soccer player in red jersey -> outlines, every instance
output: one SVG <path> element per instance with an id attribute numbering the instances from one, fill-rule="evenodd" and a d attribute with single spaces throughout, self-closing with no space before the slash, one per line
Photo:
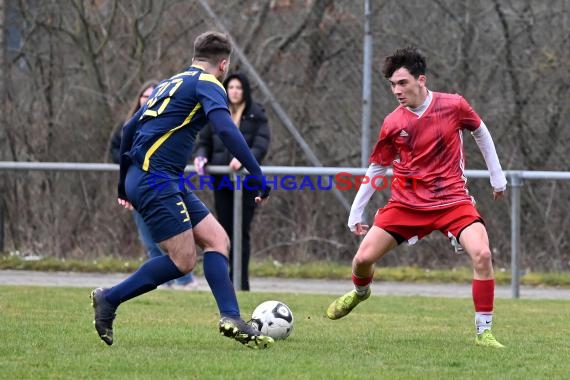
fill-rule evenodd
<path id="1" fill-rule="evenodd" d="M 399 103 L 398 107 L 385 118 L 372 154 L 366 175 L 370 178 L 384 175 L 389 166 L 393 167 L 395 182 L 389 202 L 376 213 L 374 224 L 369 230 L 362 220 L 363 212 L 374 191 L 374 183 L 365 183 L 360 187 L 352 206 L 347 226 L 357 235 L 366 235 L 353 259 L 352 276 L 355 289 L 334 301 L 327 310 L 327 316 L 334 320 L 346 316 L 355 307 L 370 296 L 375 262 L 404 241 L 412 244 L 437 229 L 449 238 L 456 251 L 465 250 L 471 258 L 474 271 L 472 293 L 475 309 L 476 345 L 499 348 L 505 347 L 491 334 L 494 296 L 494 275 L 487 233 L 483 222 L 466 187 L 465 164 L 463 145 L 463 130 L 470 131 L 481 151 L 489 170 L 494 200 L 504 196 L 507 182 L 498 159 L 493 141 L 487 127 L 462 96 L 430 91 L 426 86 L 426 59 L 416 48 L 399 49 L 385 60 L 382 71 Z"/>

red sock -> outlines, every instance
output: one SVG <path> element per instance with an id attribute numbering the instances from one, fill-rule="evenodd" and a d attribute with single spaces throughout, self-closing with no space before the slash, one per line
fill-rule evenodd
<path id="1" fill-rule="evenodd" d="M 472 295 L 476 313 L 477 312 L 492 312 L 493 310 L 494 295 L 495 279 L 481 280 L 473 279 L 472 284 Z"/>
<path id="2" fill-rule="evenodd" d="M 359 286 L 365 286 L 369 285 L 372 281 L 373 279 L 373 275 L 369 277 L 365 278 L 361 278 L 356 276 L 353 274 L 352 275 L 352 281 L 354 285 Z"/>

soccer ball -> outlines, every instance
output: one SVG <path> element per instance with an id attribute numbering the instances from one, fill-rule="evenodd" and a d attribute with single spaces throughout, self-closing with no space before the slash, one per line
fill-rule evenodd
<path id="1" fill-rule="evenodd" d="M 293 329 L 294 317 L 289 307 L 285 303 L 278 301 L 272 300 L 270 301 L 265 301 L 256 307 L 252 314 L 251 323 L 252 326 L 263 334 L 277 340 L 287 338 L 291 333 Z"/>

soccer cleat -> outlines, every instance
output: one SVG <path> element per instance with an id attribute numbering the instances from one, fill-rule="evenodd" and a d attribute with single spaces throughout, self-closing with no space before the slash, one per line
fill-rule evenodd
<path id="1" fill-rule="evenodd" d="M 326 314 L 328 318 L 334 320 L 339 319 L 345 316 L 351 312 L 359 303 L 369 298 L 371 294 L 371 290 L 369 287 L 366 292 L 364 296 L 359 296 L 355 289 L 338 298 L 328 307 Z"/>
<path id="2" fill-rule="evenodd" d="M 484 347 L 499 348 L 505 348 L 505 346 L 498 342 L 491 332 L 491 330 L 486 330 L 480 334 L 477 335 L 475 341 L 476 345 Z"/>
<path id="3" fill-rule="evenodd" d="M 91 292 L 91 299 L 95 314 L 94 324 L 100 338 L 108 345 L 113 345 L 113 321 L 116 315 L 115 312 L 117 308 L 107 302 L 104 296 L 104 288 L 97 288 Z"/>
<path id="4" fill-rule="evenodd" d="M 275 341 L 271 337 L 262 335 L 250 325 L 241 319 L 240 318 L 222 317 L 219 323 L 219 329 L 220 333 L 227 337 L 232 338 L 250 348 L 257 349 L 263 349 L 271 347 Z"/>

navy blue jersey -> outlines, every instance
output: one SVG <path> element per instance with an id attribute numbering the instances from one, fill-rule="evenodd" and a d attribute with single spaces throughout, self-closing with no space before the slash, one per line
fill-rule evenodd
<path id="1" fill-rule="evenodd" d="M 195 66 L 190 66 L 187 70 L 159 83 L 142 109 L 130 151 L 130 155 L 135 163 L 144 171 L 161 172 L 176 175 L 183 172 L 192 152 L 193 144 L 198 133 L 208 122 L 207 115 L 212 111 L 218 109 L 225 109 L 229 113 L 227 96 L 224 88 L 214 75 L 206 73 L 202 68 Z"/>

